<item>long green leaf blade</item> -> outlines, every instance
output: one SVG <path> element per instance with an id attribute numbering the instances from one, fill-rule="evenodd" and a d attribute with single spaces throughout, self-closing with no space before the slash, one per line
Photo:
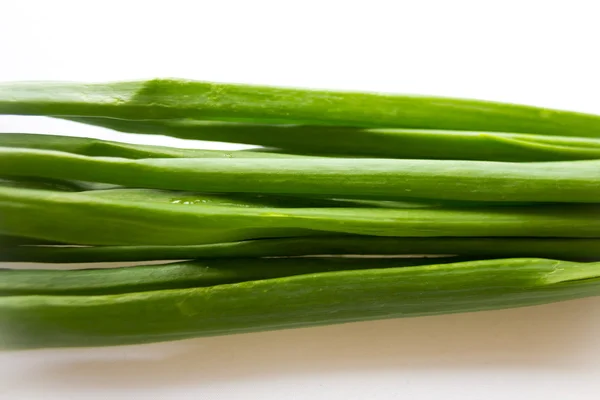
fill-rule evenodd
<path id="1" fill-rule="evenodd" d="M 371 129 L 344 127 L 291 125 L 269 125 L 180 120 L 158 120 L 148 121 L 85 117 L 67 119 L 79 122 L 113 129 L 124 132 L 167 135 L 179 138 L 207 140 L 266 146 L 297 154 L 355 157 L 425 159 L 471 160 L 519 162 L 600 159 L 600 139 L 529 134 L 411 129 Z"/>
<path id="2" fill-rule="evenodd" d="M 155 80 L 106 83 L 38 82 L 13 82 L 0 84 L 0 114 L 63 116 L 85 116 L 130 119 L 162 119 L 185 118 L 212 120 L 248 121 L 255 123 L 281 123 L 328 124 L 348 126 L 514 132 L 600 137 L 600 116 L 527 106 L 483 101 L 423 96 L 348 92 L 271 87 L 169 79 L 153 79 Z"/>
<path id="3" fill-rule="evenodd" d="M 596 263 L 585 264 L 543 259 L 507 259 L 399 268 L 328 272 L 207 287 L 95 296 L 10 296 L 0 298 L 0 346 L 11 349 L 22 348 L 105 346 L 155 342 L 207 336 L 313 326 L 368 320 L 479 311 L 533 305 L 599 295 L 600 291 L 600 265 Z"/>
<path id="4" fill-rule="evenodd" d="M 242 192 L 343 197 L 418 198 L 444 200 L 514 202 L 547 202 L 600 203 L 600 160 L 562 162 L 532 163 L 527 164 L 471 161 L 362 159 L 315 158 L 149 159 L 137 160 L 80 156 L 62 152 L 0 147 L 0 171 L 7 175 L 101 182 L 126 186 L 210 192 Z"/>
<path id="5" fill-rule="evenodd" d="M 316 237 L 282 238 L 264 239 L 202 245 L 174 246 L 72 246 L 44 246 L 31 240 L 29 244 L 26 239 L 14 240 L 8 243 L 0 241 L 0 261 L 58 263 L 84 263 L 130 261 L 175 260 L 201 258 L 223 258 L 268 257 L 319 255 L 457 255 L 471 257 L 503 258 L 510 257 L 531 257 L 554 258 L 566 260 L 600 259 L 600 239 L 564 238 L 537 238 L 521 237 L 515 238 L 491 237 L 417 237 L 320 236 Z"/>
<path id="6" fill-rule="evenodd" d="M 262 238 L 344 234 L 415 237 L 451 236 L 456 237 L 478 236 L 507 237 L 600 237 L 600 222 L 597 217 L 599 209 L 594 205 L 539 205 L 535 207 L 419 208 L 380 208 L 326 207 L 304 208 L 217 206 L 174 198 L 169 201 L 162 197 L 160 201 L 139 201 L 99 196 L 94 192 L 57 192 L 42 190 L 0 187 L 0 234 L 28 237 L 76 244 L 101 245 L 194 245 Z"/>
<path id="7" fill-rule="evenodd" d="M 109 268 L 57 270 L 27 269 L 0 269 L 0 296 L 45 295 L 100 295 L 213 286 L 223 284 L 316 273 L 374 268 L 393 268 L 463 261 L 455 256 L 445 258 L 397 258 L 393 259 L 335 258 L 277 258 L 265 259 L 257 258 L 228 260 L 208 259 L 157 265 Z"/>

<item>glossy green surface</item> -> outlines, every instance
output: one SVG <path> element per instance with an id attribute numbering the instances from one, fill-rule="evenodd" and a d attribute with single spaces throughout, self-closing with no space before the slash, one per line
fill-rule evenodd
<path id="1" fill-rule="evenodd" d="M 528 202 L 567 202 L 600 203 L 600 160 L 529 163 L 525 164 L 475 161 L 316 158 L 219 158 L 151 159 L 135 160 L 119 158 L 90 157 L 54 151 L 0 147 L 0 172 L 13 176 L 27 176 L 101 182 L 126 186 L 210 192 L 242 192 L 311 195 L 333 197 L 378 197 L 386 199 L 413 197 L 443 200 Z"/>
<path id="2" fill-rule="evenodd" d="M 133 144 L 88 138 L 22 133 L 0 133 L 0 147 L 6 147 L 28 149 L 51 150 L 96 157 L 115 157 L 136 159 L 153 158 L 258 158 L 279 157 L 290 158 L 290 155 L 270 152 L 234 151 L 187 149 L 159 146 Z"/>
<path id="3" fill-rule="evenodd" d="M 86 191 L 77 192 L 81 196 L 90 196 L 96 199 L 102 199 L 143 203 L 152 203 L 205 206 L 221 206 L 239 208 L 336 208 L 340 207 L 355 208 L 416 208 L 437 207 L 441 205 L 435 204 L 430 205 L 419 203 L 369 201 L 365 200 L 314 198 L 306 197 L 294 197 L 285 195 L 246 193 L 204 193 L 180 191 L 145 189 L 116 188 L 114 189 Z"/>
<path id="4" fill-rule="evenodd" d="M 509 259 L 480 261 L 425 266 L 318 273 L 197 288 L 152 291 L 111 295 L 87 296 L 41 295 L 0 297 L 0 346 L 7 349 L 28 348 L 100 346 L 155 342 L 206 336 L 313 326 L 358 321 L 476 311 L 533 305 L 578 298 L 600 294 L 600 263 L 585 264 L 543 259 Z"/>
<path id="5" fill-rule="evenodd" d="M 349 126 L 515 132 L 575 136 L 600 137 L 600 116 L 526 106 L 482 101 L 424 96 L 349 92 L 272 87 L 168 79 L 105 83 L 44 82 L 12 82 L 0 84 L 0 114 L 107 117 L 129 119 L 162 119 L 185 118 L 263 123 L 282 123 L 327 124 Z"/>
<path id="6" fill-rule="evenodd" d="M 163 120 L 145 121 L 87 117 L 69 118 L 75 121 L 113 129 L 124 132 L 167 135 L 185 139 L 195 139 L 250 144 L 277 148 L 287 152 L 302 154 L 383 158 L 440 159 L 525 162 L 532 161 L 556 161 L 600 158 L 600 139 L 508 133 L 406 129 L 369 129 L 344 127 L 292 125 L 267 125 L 185 120 Z"/>
<path id="7" fill-rule="evenodd" d="M 99 196 L 96 191 L 84 192 L 57 192 L 42 190 L 0 187 L 0 234 L 29 237 L 78 244 L 101 245 L 197 245 L 259 238 L 346 234 L 417 237 L 453 236 L 457 237 L 476 236 L 515 237 L 600 237 L 599 207 L 595 205 L 539 205 L 535 207 L 419 208 L 384 208 L 324 207 L 298 208 L 290 207 L 212 205 L 189 197 L 172 197 L 158 196 L 149 201 L 128 200 L 121 196 Z"/>
<path id="8" fill-rule="evenodd" d="M 374 268 L 391 268 L 463 261 L 455 257 L 446 258 L 390 258 L 386 259 L 360 258 L 289 258 L 217 260 L 211 259 L 157 265 L 94 269 L 51 270 L 29 269 L 0 269 L 0 296 L 17 295 L 99 295 L 211 286 L 222 284 L 333 271 L 339 271 Z"/>

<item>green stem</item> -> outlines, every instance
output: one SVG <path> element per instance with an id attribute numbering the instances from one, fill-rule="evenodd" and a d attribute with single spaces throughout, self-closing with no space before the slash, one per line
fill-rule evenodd
<path id="1" fill-rule="evenodd" d="M 559 205 L 528 207 L 426 208 L 360 208 L 348 207 L 292 208 L 261 206 L 235 207 L 205 204 L 189 198 L 169 198 L 162 196 L 160 200 L 145 201 L 98 195 L 94 191 L 77 193 L 0 187 L 0 233 L 77 244 L 102 245 L 194 245 L 262 238 L 346 234 L 385 236 L 424 237 L 448 236 L 457 237 L 479 236 L 508 237 L 600 237 L 600 223 L 597 219 L 598 207 L 593 205 Z"/>
<path id="2" fill-rule="evenodd" d="M 600 291 L 600 263 L 585 264 L 543 259 L 504 259 L 409 267 L 315 273 L 286 277 L 213 286 L 93 296 L 38 295 L 28 296 L 8 296 L 0 298 L 0 346 L 11 349 L 101 346 L 156 342 L 197 337 L 334 324 L 347 322 L 477 311 L 527 306 L 598 295 Z"/>
<path id="3" fill-rule="evenodd" d="M 267 125 L 185 120 L 129 120 L 87 117 L 66 118 L 79 122 L 127 132 L 168 135 L 179 138 L 239 143 L 272 147 L 278 151 L 296 154 L 354 157 L 469 160 L 526 162 L 535 161 L 556 161 L 600 158 L 600 139 L 529 134 L 411 129 L 373 129 L 327 126 L 283 125 Z"/>
<path id="4" fill-rule="evenodd" d="M 266 158 L 155 159 L 132 160 L 128 159 L 89 157 L 62 152 L 0 147 L 0 170 L 7 175 L 101 182 L 125 186 L 210 192 L 242 192 L 341 197 L 377 197 L 389 200 L 408 197 L 443 200 L 515 202 L 552 202 L 591 203 L 600 202 L 600 160 L 562 162 L 532 163 L 525 164 L 475 161 L 308 158 Z"/>
<path id="5" fill-rule="evenodd" d="M 25 115 L 105 117 L 127 119 L 165 119 L 188 118 L 204 120 L 243 121 L 255 123 L 299 123 L 303 124 L 456 130 L 514 132 L 556 135 L 600 137 L 600 116 L 528 106 L 481 101 L 425 96 L 350 92 L 270 87 L 170 79 L 153 79 L 155 80 L 105 83 L 39 82 L 13 82 L 0 84 L 0 113 Z"/>
<path id="6" fill-rule="evenodd" d="M 39 134 L 9 133 L 0 133 L 0 145 L 4 147 L 28 149 L 51 150 L 95 157 L 114 157 L 135 159 L 154 158 L 262 158 L 277 157 L 290 158 L 290 155 L 264 151 L 259 152 L 247 151 L 231 151 L 187 149 L 159 146 L 133 144 L 88 138 Z"/>
<path id="7" fill-rule="evenodd" d="M 131 261 L 172 260 L 203 258 L 279 257 L 286 256 L 325 255 L 456 255 L 468 257 L 538 257 L 568 260 L 600 259 L 600 239 L 562 238 L 530 238 L 526 237 L 512 238 L 460 237 L 409 237 L 323 236 L 315 237 L 281 238 L 254 240 L 193 246 L 115 246 L 81 247 L 46 246 L 35 245 L 23 246 L 1 242 L 6 247 L 0 247 L 0 261 L 60 263 L 77 263 Z"/>
<path id="8" fill-rule="evenodd" d="M 140 292 L 214 286 L 223 284 L 316 273 L 374 268 L 393 268 L 463 261 L 455 257 L 445 258 L 397 258 L 391 259 L 329 258 L 291 258 L 215 260 L 207 259 L 194 261 L 155 265 L 113 268 L 55 270 L 29 269 L 8 269 L 0 270 L 0 296 L 45 295 L 99 295 Z"/>

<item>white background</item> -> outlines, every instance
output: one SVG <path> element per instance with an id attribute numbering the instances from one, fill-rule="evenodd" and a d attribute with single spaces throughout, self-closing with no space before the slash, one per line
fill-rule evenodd
<path id="1" fill-rule="evenodd" d="M 307 1 L 97 1 L 50 1 L 0 0 L 0 80 L 106 80 L 176 77 L 218 81 L 443 95 L 506 101 L 600 113 L 600 25 L 595 1 Z M 600 300 L 591 299 L 505 311 L 351 324 L 327 327 L 201 339 L 163 344 L 109 348 L 0 353 L 0 399 L 262 399 L 462 399 L 598 399 L 600 391 Z M 117 138 L 102 129 L 83 129 L 79 125 L 36 118 L 1 117 L 0 131 L 39 132 Z M 157 137 L 139 136 L 122 140 L 182 144 Z"/>

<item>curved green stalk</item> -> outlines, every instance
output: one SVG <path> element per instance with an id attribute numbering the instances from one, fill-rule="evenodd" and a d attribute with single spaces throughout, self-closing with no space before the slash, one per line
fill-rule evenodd
<path id="1" fill-rule="evenodd" d="M 550 202 L 591 203 L 600 202 L 600 160 L 561 162 L 531 163 L 527 164 L 473 161 L 363 159 L 311 158 L 244 158 L 172 159 L 148 159 L 138 160 L 90 157 L 61 152 L 30 149 L 0 148 L 0 169 L 4 174 L 11 175 L 100 182 L 126 186 L 210 192 L 244 192 L 339 197 L 376 197 L 390 199 L 407 197 L 442 200 L 514 202 Z"/>
<path id="2" fill-rule="evenodd" d="M 505 259 L 397 268 L 328 272 L 205 287 L 93 296 L 38 295 L 0 297 L 0 346 L 11 349 L 100 346 L 155 342 L 207 336 L 313 326 L 369 320 L 477 311 L 526 306 L 600 295 L 600 263 L 577 263 L 540 259 Z"/>
<path id="3" fill-rule="evenodd" d="M 209 259 L 157 265 L 109 268 L 60 270 L 22 269 L 0 269 L 0 296 L 43 295 L 101 295 L 213 286 L 223 284 L 307 274 L 373 268 L 393 268 L 463 261 L 455 257 L 445 258 L 396 258 L 392 259 L 326 258 L 291 258 L 216 260 Z"/>
<path id="4" fill-rule="evenodd" d="M 136 201 L 97 196 L 92 192 L 71 193 L 0 187 L 0 234 L 51 240 L 75 244 L 102 245 L 195 245 L 261 238 L 345 234 L 416 237 L 450 236 L 455 237 L 482 236 L 505 237 L 600 237 L 600 222 L 597 218 L 599 208 L 594 205 L 539 205 L 535 207 L 421 208 L 359 208 L 347 207 L 293 208 L 213 206 L 173 197 L 170 202 L 158 201 Z"/>
<path id="5" fill-rule="evenodd" d="M 286 88 L 168 79 L 105 83 L 41 82 L 12 82 L 0 84 L 0 114 L 107 117 L 125 119 L 165 119 L 188 118 L 204 120 L 243 121 L 255 123 L 304 123 L 302 124 L 457 130 L 514 132 L 574 136 L 600 137 L 600 116 L 528 106 L 482 101 L 425 96 Z"/>
<path id="6" fill-rule="evenodd" d="M 77 192 L 82 196 L 88 195 L 98 199 L 108 199 L 139 202 L 156 202 L 166 204 L 199 205 L 210 206 L 281 208 L 336 208 L 340 207 L 353 208 L 418 208 L 441 207 L 448 205 L 441 202 L 428 202 L 384 201 L 353 199 L 341 199 L 302 197 L 297 197 L 286 195 L 247 193 L 206 193 L 148 189 L 115 188 L 111 189 L 97 189 Z M 471 205 L 471 203 L 457 203 L 457 207 Z M 472 206 L 482 207 L 485 203 L 476 203 Z"/>
<path id="7" fill-rule="evenodd" d="M 149 201 L 155 201 L 166 203 L 221 205 L 237 207 L 248 207 L 252 206 L 265 207 L 358 207 L 383 208 L 415 208 L 449 206 L 447 205 L 470 207 L 489 206 L 489 203 L 463 202 L 443 202 L 430 200 L 388 201 L 361 199 L 337 199 L 325 197 L 294 196 L 288 195 L 245 193 L 206 193 L 149 189 L 139 189 L 99 183 L 31 177 L 0 178 L 0 187 L 7 187 L 70 192 L 77 192 L 82 195 L 91 194 L 98 198 L 105 198 L 144 202 Z M 503 205 L 508 203 L 499 203 Z"/>
<path id="8" fill-rule="evenodd" d="M 187 149 L 159 146 L 134 144 L 77 137 L 22 133 L 0 133 L 0 146 L 4 147 L 28 149 L 51 150 L 96 157 L 115 157 L 136 159 L 153 158 L 261 158 L 278 157 L 289 158 L 290 155 L 271 152 L 205 150 L 197 149 Z"/>
<path id="9" fill-rule="evenodd" d="M 521 237 L 517 238 L 463 237 L 417 237 L 321 236 L 315 237 L 280 238 L 253 240 L 203 245 L 173 246 L 106 246 L 84 247 L 43 246 L 35 242 L 29 244 L 23 239 L 10 243 L 0 242 L 0 261 L 56 263 L 82 263 L 132 261 L 171 260 L 206 258 L 280 257 L 289 256 L 324 255 L 454 255 L 469 257 L 538 257 L 571 260 L 596 259 L 600 258 L 600 239 L 564 238 L 537 238 Z"/>
<path id="10" fill-rule="evenodd" d="M 410 129 L 371 129 L 344 127 L 292 125 L 266 125 L 187 120 L 128 120 L 88 117 L 66 118 L 79 122 L 127 132 L 167 135 L 184 139 L 196 139 L 249 144 L 277 148 L 279 152 L 299 154 L 353 157 L 468 160 L 526 162 L 535 161 L 556 161 L 600 158 L 600 139 L 528 134 Z"/>

